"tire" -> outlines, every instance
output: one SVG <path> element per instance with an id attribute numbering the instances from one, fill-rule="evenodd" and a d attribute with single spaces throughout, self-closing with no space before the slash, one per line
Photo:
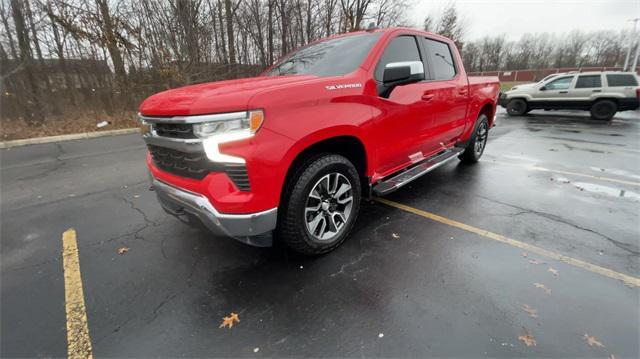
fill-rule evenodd
<path id="1" fill-rule="evenodd" d="M 319 255 L 332 251 L 344 242 L 354 225 L 360 208 L 361 192 L 360 176 L 352 163 L 343 156 L 332 154 L 326 154 L 311 159 L 297 169 L 287 184 L 279 210 L 278 235 L 288 247 L 297 252 L 306 255 Z"/>
<path id="2" fill-rule="evenodd" d="M 600 100 L 592 105 L 590 111 L 592 118 L 596 120 L 607 121 L 613 118 L 617 111 L 617 105 L 614 101 L 608 100 Z"/>
<path id="3" fill-rule="evenodd" d="M 528 108 L 527 103 L 525 100 L 521 99 L 511 99 L 507 104 L 507 114 L 513 116 L 520 116 L 525 114 L 528 112 Z"/>
<path id="4" fill-rule="evenodd" d="M 476 125 L 469 141 L 466 146 L 464 152 L 458 157 L 463 163 L 472 164 L 478 162 L 482 155 L 486 146 L 489 129 L 488 118 L 485 114 L 481 114 L 476 121 Z"/>

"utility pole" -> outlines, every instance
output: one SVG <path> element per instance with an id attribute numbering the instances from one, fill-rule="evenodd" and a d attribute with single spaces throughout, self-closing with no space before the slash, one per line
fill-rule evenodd
<path id="1" fill-rule="evenodd" d="M 636 28 L 637 24 L 640 19 L 640 18 L 633 18 L 635 19 L 631 19 L 628 21 L 633 21 L 634 23 L 633 31 L 631 35 L 624 64 L 622 71 L 626 71 L 627 70 L 627 66 L 629 63 L 630 54 L 632 49 L 635 42 Z"/>
<path id="2" fill-rule="evenodd" d="M 636 52 L 634 58 L 632 68 L 631 66 L 630 70 L 635 73 L 637 68 L 638 60 L 638 58 L 640 54 L 640 43 L 639 41 L 636 47 Z"/>

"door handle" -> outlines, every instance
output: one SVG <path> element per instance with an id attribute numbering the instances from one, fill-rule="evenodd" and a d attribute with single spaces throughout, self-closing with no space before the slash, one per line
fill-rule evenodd
<path id="1" fill-rule="evenodd" d="M 567 91 L 559 91 L 560 94 L 566 94 L 569 92 Z"/>
<path id="2" fill-rule="evenodd" d="M 461 95 L 466 95 L 467 93 L 467 89 L 463 88 L 459 89 L 458 93 Z"/>
<path id="3" fill-rule="evenodd" d="M 597 89 L 593 90 L 592 91 L 592 92 L 597 93 L 603 92 L 601 90 Z"/>
<path id="4" fill-rule="evenodd" d="M 435 94 L 429 93 L 424 93 L 421 98 L 425 101 L 432 101 L 435 96 Z"/>

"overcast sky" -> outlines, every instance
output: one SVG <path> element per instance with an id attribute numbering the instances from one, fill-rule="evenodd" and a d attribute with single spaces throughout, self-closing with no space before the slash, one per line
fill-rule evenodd
<path id="1" fill-rule="evenodd" d="M 504 33 L 508 39 L 517 39 L 524 33 L 544 32 L 557 33 L 568 32 L 574 29 L 589 30 L 611 29 L 618 30 L 625 28 L 631 29 L 633 25 L 628 19 L 640 17 L 640 0 L 583 0 L 579 1 L 561 0 L 512 0 L 504 1 L 496 0 L 492 1 L 482 0 L 457 0 L 455 2 L 461 15 L 469 25 L 469 29 L 466 34 L 466 38 L 472 40 L 488 35 Z M 416 25 L 421 25 L 426 15 L 430 13 L 438 14 L 451 0 L 414 0 L 414 8 L 409 12 L 415 14 L 412 18 Z"/>

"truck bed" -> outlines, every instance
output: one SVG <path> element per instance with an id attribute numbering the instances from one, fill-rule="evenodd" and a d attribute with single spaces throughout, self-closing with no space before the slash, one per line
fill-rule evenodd
<path id="1" fill-rule="evenodd" d="M 469 85 L 472 86 L 478 85 L 482 85 L 497 84 L 499 87 L 499 78 L 495 76 L 468 76 Z"/>

